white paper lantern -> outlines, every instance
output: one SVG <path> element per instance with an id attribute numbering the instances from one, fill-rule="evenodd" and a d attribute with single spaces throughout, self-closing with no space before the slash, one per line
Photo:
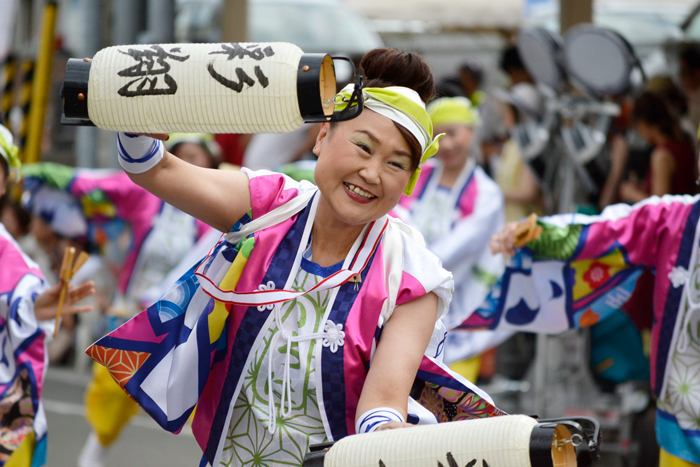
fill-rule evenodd
<path id="1" fill-rule="evenodd" d="M 197 132 L 214 133 L 276 133 L 293 131 L 307 121 L 329 120 L 332 116 L 336 84 L 332 57 L 324 54 L 306 54 L 297 46 L 287 43 L 222 43 L 218 44 L 169 44 L 114 46 L 101 50 L 91 59 L 70 59 L 63 91 L 65 117 L 113 131 L 148 133 Z"/>
<path id="2" fill-rule="evenodd" d="M 304 467 L 418 467 L 453 466 L 465 467 L 583 467 L 591 464 L 598 456 L 597 445 L 599 438 L 593 442 L 594 450 L 590 451 L 592 437 L 575 428 L 579 424 L 568 421 L 541 423 L 530 417 L 522 415 L 513 415 L 481 419 L 467 420 L 389 430 L 346 437 L 334 443 L 329 449 L 312 451 L 304 459 Z M 577 455 L 577 448 L 584 454 Z M 599 433 L 596 428 L 596 438 Z"/>

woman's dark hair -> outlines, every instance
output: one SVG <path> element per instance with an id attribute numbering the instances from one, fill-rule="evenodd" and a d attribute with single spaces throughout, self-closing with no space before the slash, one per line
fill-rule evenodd
<path id="1" fill-rule="evenodd" d="M 679 141 L 683 139 L 683 134 L 678 116 L 672 112 L 663 97 L 648 91 L 646 91 L 635 100 L 632 115 L 632 121 L 635 123 L 640 121 L 657 128 L 665 136 L 673 140 Z"/>
<path id="2" fill-rule="evenodd" d="M 483 69 L 480 63 L 471 59 L 470 61 L 465 62 L 460 66 L 459 71 L 471 75 L 472 79 L 480 86 L 483 82 Z"/>
<path id="3" fill-rule="evenodd" d="M 681 118 L 688 113 L 688 104 L 686 95 L 670 76 L 666 75 L 657 75 L 647 80 L 646 85 L 646 90 L 662 98 L 666 103 L 670 111 L 674 113 L 677 118 Z"/>
<path id="4" fill-rule="evenodd" d="M 365 76 L 365 87 L 378 87 L 401 86 L 410 88 L 416 91 L 426 104 L 435 97 L 436 91 L 432 73 L 427 63 L 418 55 L 390 48 L 379 48 L 368 52 L 362 59 L 360 63 L 360 72 Z"/>
<path id="5" fill-rule="evenodd" d="M 681 48 L 680 55 L 680 62 L 684 64 L 690 70 L 695 70 L 700 69 L 700 49 L 695 45 L 688 44 Z"/>
<path id="6" fill-rule="evenodd" d="M 431 70 L 423 58 L 413 53 L 390 48 L 378 48 L 367 53 L 360 62 L 360 72 L 365 78 L 364 87 L 379 87 L 402 86 L 412 89 L 417 92 L 421 99 L 427 103 L 436 97 L 436 88 Z M 395 122 L 394 123 L 406 141 L 410 149 L 412 160 L 411 170 L 415 170 L 419 163 L 422 155 L 422 149 L 420 144 L 412 134 L 404 127 Z"/>
<path id="7" fill-rule="evenodd" d="M 518 49 L 516 45 L 508 45 L 503 51 L 500 58 L 499 63 L 499 67 L 506 73 L 511 70 L 527 70 L 523 62 Z"/>
<path id="8" fill-rule="evenodd" d="M 169 152 L 177 157 L 177 151 L 178 147 L 185 142 L 190 142 L 188 143 L 194 144 L 202 148 L 208 157 L 209 167 L 206 168 L 217 168 L 217 158 L 207 146 L 204 142 L 199 143 L 190 141 L 183 141 L 177 143 L 171 147 L 170 146 Z"/>

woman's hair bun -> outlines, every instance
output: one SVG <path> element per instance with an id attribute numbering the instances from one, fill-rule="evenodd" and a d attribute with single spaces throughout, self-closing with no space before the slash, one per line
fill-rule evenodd
<path id="1" fill-rule="evenodd" d="M 426 104 L 435 97 L 436 91 L 432 73 L 426 61 L 418 55 L 391 48 L 378 48 L 367 53 L 360 62 L 360 69 L 365 78 L 365 87 L 378 87 L 401 86 L 410 88 L 416 91 Z"/>

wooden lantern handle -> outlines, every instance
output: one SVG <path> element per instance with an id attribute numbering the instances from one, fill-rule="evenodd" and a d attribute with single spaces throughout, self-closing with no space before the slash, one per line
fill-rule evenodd
<path id="1" fill-rule="evenodd" d="M 74 261 L 76 251 L 74 247 L 70 247 L 65 250 L 59 275 L 61 286 L 59 294 L 59 299 L 57 312 L 55 320 L 55 326 L 53 335 L 54 339 L 57 335 L 64 304 L 67 293 L 69 283 L 75 274 L 85 263 L 89 258 L 89 254 L 83 251 L 79 253 L 77 260 Z"/>

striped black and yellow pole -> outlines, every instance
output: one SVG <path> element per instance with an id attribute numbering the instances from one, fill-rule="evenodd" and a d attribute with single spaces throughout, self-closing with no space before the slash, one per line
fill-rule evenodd
<path id="1" fill-rule="evenodd" d="M 0 91 L 0 122 L 6 122 L 9 117 L 9 113 L 13 103 L 14 94 L 13 91 L 17 68 L 17 62 L 15 54 L 8 54 L 8 55 L 3 66 L 3 84 L 2 91 Z"/>
<path id="2" fill-rule="evenodd" d="M 50 92 L 52 69 L 54 54 L 54 33 L 58 7 L 56 1 L 48 1 L 44 8 L 41 29 L 40 41 L 37 53 L 36 68 L 32 88 L 26 146 L 23 148 L 22 161 L 27 163 L 38 162 L 41 156 L 41 144 L 47 105 Z"/>
<path id="3" fill-rule="evenodd" d="M 29 122 L 29 111 L 31 103 L 31 91 L 34 75 L 34 61 L 31 57 L 22 61 L 19 72 L 21 79 L 19 91 L 18 107 L 21 113 L 21 121 L 17 136 L 17 145 L 20 149 L 20 158 L 24 160 L 23 156 L 24 148 L 26 148 Z"/>

